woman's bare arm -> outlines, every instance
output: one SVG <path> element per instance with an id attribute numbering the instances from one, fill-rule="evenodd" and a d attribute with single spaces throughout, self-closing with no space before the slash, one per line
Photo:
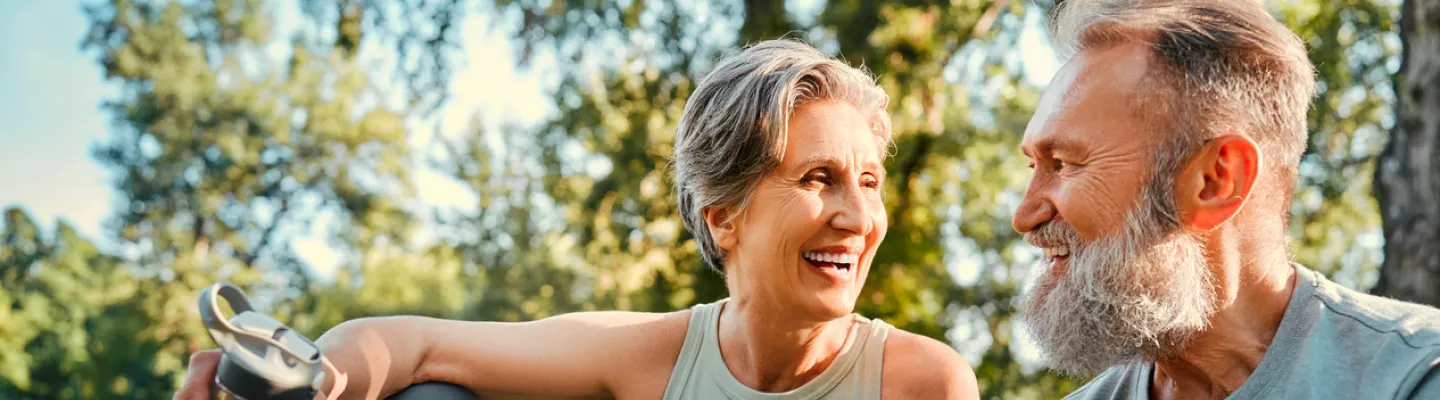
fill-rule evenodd
<path id="1" fill-rule="evenodd" d="M 337 326 L 317 341 L 328 358 L 347 374 L 349 381 L 342 398 L 383 398 L 417 382 L 438 381 L 459 384 L 477 392 L 521 393 L 546 396 L 595 396 L 609 393 L 619 372 L 662 357 L 650 357 L 653 352 L 677 353 L 684 334 L 684 326 L 676 315 L 622 312 L 590 312 L 561 315 L 537 321 L 521 323 L 456 321 L 422 317 L 388 317 L 354 320 Z"/>

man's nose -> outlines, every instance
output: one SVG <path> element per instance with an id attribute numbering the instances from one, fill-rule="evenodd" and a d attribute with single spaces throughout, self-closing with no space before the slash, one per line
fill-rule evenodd
<path id="1" fill-rule="evenodd" d="M 1019 233 L 1024 234 L 1053 219 L 1056 214 L 1056 210 L 1052 203 L 1040 196 L 1036 196 L 1031 192 L 1027 192 L 1012 219 L 1012 228 Z"/>

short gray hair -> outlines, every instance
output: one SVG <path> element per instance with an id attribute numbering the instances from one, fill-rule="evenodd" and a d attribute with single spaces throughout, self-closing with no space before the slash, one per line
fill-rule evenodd
<path id="1" fill-rule="evenodd" d="M 1256 191 L 1270 207 L 1279 207 L 1284 219 L 1294 192 L 1297 170 L 1308 139 L 1306 112 L 1315 92 L 1315 76 L 1301 40 L 1256 2 L 1249 0 L 1069 0 L 1058 6 L 1050 22 L 1051 35 L 1062 58 L 1089 49 L 1105 48 L 1124 42 L 1140 42 L 1150 46 L 1150 68 L 1130 106 L 1155 127 L 1167 133 L 1153 160 L 1155 177 L 1173 176 L 1208 139 L 1228 129 L 1237 129 L 1256 141 L 1265 156 L 1261 167 L 1275 173 L 1269 185 L 1275 190 Z M 1161 196 L 1174 196 L 1168 188 Z"/>
<path id="2" fill-rule="evenodd" d="M 672 162 L 680 212 L 684 226 L 695 236 L 702 257 L 709 267 L 723 273 L 725 255 L 714 240 L 701 211 L 708 207 L 728 208 L 731 219 L 743 212 L 757 183 L 777 167 L 785 151 L 788 121 L 795 108 L 810 101 L 824 100 L 839 101 L 852 105 L 866 118 L 878 139 L 888 144 L 890 139 L 889 97 L 870 74 L 835 59 L 798 40 L 782 39 L 757 43 L 721 60 L 712 72 L 704 78 L 688 100 L 677 129 Z"/>

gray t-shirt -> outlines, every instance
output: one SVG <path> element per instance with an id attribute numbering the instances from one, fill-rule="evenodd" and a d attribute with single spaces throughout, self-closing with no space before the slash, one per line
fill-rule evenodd
<path id="1" fill-rule="evenodd" d="M 1440 399 L 1440 310 L 1353 291 L 1328 280 L 1322 274 L 1296 264 L 1296 286 L 1273 341 L 1255 371 L 1229 399 Z M 1070 395 L 1066 399 L 1148 399 L 1153 377 L 1153 363 L 1143 362 L 1113 367 Z"/>

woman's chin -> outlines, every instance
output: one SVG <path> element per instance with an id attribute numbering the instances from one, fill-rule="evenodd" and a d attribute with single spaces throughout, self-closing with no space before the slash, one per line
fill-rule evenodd
<path id="1" fill-rule="evenodd" d="M 854 296 L 849 296 L 845 294 L 839 294 L 819 293 L 813 304 L 815 313 L 825 318 L 830 319 L 842 318 L 853 313 L 855 308 L 856 300 Z"/>

